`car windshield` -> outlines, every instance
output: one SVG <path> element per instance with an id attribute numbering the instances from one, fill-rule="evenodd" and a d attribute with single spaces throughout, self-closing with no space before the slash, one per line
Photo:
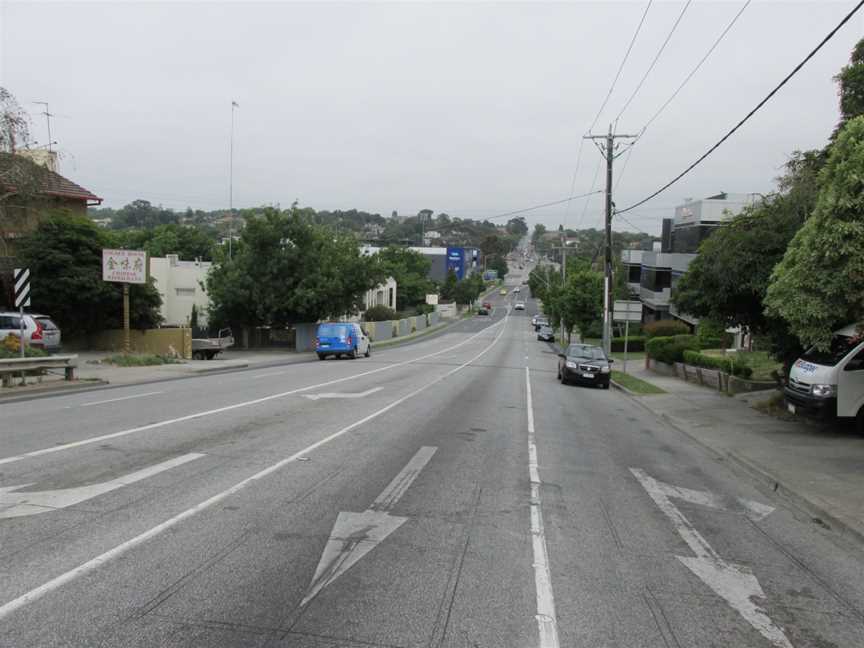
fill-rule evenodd
<path id="1" fill-rule="evenodd" d="M 568 358 L 583 360 L 605 360 L 606 356 L 601 348 L 593 346 L 581 345 L 571 345 L 568 349 L 567 354 Z"/>
<path id="2" fill-rule="evenodd" d="M 801 360 L 815 364 L 826 366 L 834 366 L 839 362 L 863 340 L 860 338 L 855 338 L 844 335 L 836 335 L 832 337 L 830 345 L 827 350 L 820 350 L 815 347 L 811 347 L 801 356 Z"/>

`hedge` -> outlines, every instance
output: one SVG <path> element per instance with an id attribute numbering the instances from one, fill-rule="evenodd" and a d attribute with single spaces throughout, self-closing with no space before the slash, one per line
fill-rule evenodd
<path id="1" fill-rule="evenodd" d="M 710 356 L 694 351 L 686 350 L 683 355 L 684 360 L 687 364 L 699 367 L 719 370 L 725 373 L 744 378 L 749 378 L 753 372 L 752 368 L 740 363 L 735 363 L 730 357 L 720 357 Z"/>
<path id="2" fill-rule="evenodd" d="M 698 351 L 700 347 L 696 336 L 690 335 L 675 335 L 677 336 L 656 337 L 649 339 L 645 345 L 648 355 L 656 360 L 670 364 L 684 361 L 684 352 L 688 350 L 694 351 Z"/>
<path id="3" fill-rule="evenodd" d="M 367 309 L 364 314 L 364 320 L 368 322 L 385 321 L 396 320 L 400 318 L 397 312 L 384 305 L 376 305 Z"/>
<path id="4" fill-rule="evenodd" d="M 683 334 L 690 334 L 690 329 L 686 324 L 678 320 L 660 320 L 643 324 L 642 329 L 645 336 L 649 339 L 657 337 L 666 337 Z"/>
<path id="5" fill-rule="evenodd" d="M 629 336 L 627 339 L 627 351 L 639 352 L 644 351 L 646 339 L 644 336 Z M 623 352 L 624 348 L 625 338 L 621 337 L 616 337 L 611 339 L 611 352 Z"/>

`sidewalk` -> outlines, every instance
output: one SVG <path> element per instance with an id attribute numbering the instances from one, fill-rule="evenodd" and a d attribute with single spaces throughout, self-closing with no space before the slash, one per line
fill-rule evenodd
<path id="1" fill-rule="evenodd" d="M 818 424 L 806 421 L 785 421 L 776 419 L 753 409 L 743 397 L 729 397 L 707 388 L 650 372 L 637 363 L 628 363 L 628 373 L 662 388 L 667 394 L 630 396 L 647 409 L 708 449 L 732 460 L 749 473 L 786 497 L 828 526 L 864 541 L 864 439 L 856 434 L 854 426 Z M 755 394 L 741 395 L 753 402 Z"/>

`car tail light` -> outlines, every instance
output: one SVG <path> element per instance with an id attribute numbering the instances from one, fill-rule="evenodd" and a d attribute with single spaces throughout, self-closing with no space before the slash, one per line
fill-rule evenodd
<path id="1" fill-rule="evenodd" d="M 320 338 L 316 337 L 315 342 L 316 347 L 320 346 L 321 343 Z"/>
<path id="2" fill-rule="evenodd" d="M 43 340 L 43 327 L 41 323 L 36 320 L 34 320 L 36 326 L 36 330 L 31 334 L 31 341 L 36 340 Z"/>
<path id="3" fill-rule="evenodd" d="M 351 335 L 350 334 L 347 338 L 347 343 L 350 347 L 351 344 L 353 344 L 353 339 Z"/>

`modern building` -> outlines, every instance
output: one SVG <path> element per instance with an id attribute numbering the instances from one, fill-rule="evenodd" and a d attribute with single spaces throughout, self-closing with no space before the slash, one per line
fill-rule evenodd
<path id="1" fill-rule="evenodd" d="M 623 250 L 621 259 L 627 274 L 627 285 L 643 304 L 642 321 L 647 322 L 676 318 L 693 326 L 697 323 L 696 318 L 677 310 L 671 299 L 672 290 L 697 254 L 699 246 L 724 221 L 739 213 L 747 206 L 754 203 L 759 194 L 733 194 L 722 193 L 697 201 L 689 200 L 675 208 L 674 218 L 663 219 L 662 242 L 655 243 L 652 250 Z"/>
<path id="2" fill-rule="evenodd" d="M 432 281 L 444 282 L 450 269 L 455 272 L 458 279 L 462 279 L 477 271 L 480 257 L 480 250 L 472 247 L 409 247 L 408 249 L 418 252 L 430 261 L 430 269 L 426 277 Z M 381 248 L 370 246 L 365 246 L 360 250 L 364 254 L 376 254 Z"/>

